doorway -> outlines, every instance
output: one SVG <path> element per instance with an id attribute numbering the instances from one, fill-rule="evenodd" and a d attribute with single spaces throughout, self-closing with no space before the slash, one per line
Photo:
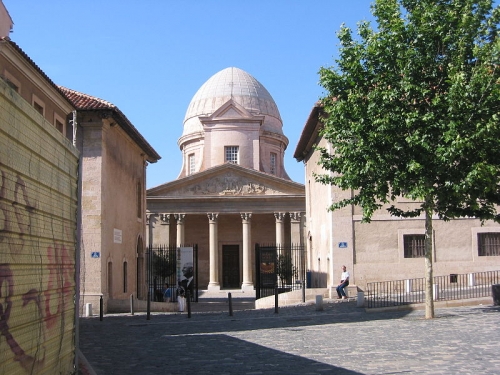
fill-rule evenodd
<path id="1" fill-rule="evenodd" d="M 230 289 L 237 289 L 241 287 L 240 283 L 239 254 L 239 245 L 222 245 L 222 281 L 223 279 L 222 287 Z"/>

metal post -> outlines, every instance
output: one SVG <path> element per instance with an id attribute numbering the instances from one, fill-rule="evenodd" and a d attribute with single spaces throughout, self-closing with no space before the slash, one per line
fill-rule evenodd
<path id="1" fill-rule="evenodd" d="M 306 301 L 306 284 L 304 279 L 302 282 L 302 302 L 305 303 Z"/>
<path id="2" fill-rule="evenodd" d="M 147 320 L 150 320 L 150 305 L 151 293 L 149 289 L 148 288 L 147 299 Z"/>
<path id="3" fill-rule="evenodd" d="M 191 299 L 189 288 L 186 292 L 187 306 L 188 313 L 187 316 L 189 318 L 191 318 L 191 303 L 190 299 Z"/>
<path id="4" fill-rule="evenodd" d="M 131 294 L 130 297 L 130 305 L 131 315 L 134 315 L 134 311 L 133 298 L 133 294 Z"/>
<path id="5" fill-rule="evenodd" d="M 229 311 L 229 316 L 233 316 L 232 301 L 232 295 L 229 291 L 228 295 Z"/>
<path id="6" fill-rule="evenodd" d="M 279 287 L 275 286 L 275 312 L 277 315 L 278 311 L 278 288 Z"/>
<path id="7" fill-rule="evenodd" d="M 101 294 L 100 299 L 100 321 L 103 321 L 103 297 Z"/>

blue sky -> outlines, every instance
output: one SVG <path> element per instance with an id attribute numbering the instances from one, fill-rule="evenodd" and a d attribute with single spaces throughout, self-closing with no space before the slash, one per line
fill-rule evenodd
<path id="1" fill-rule="evenodd" d="M 336 33 L 343 22 L 355 30 L 358 21 L 372 19 L 369 0 L 254 0 L 250 1 L 228 0 L 99 0 L 48 0 L 3 0 L 14 22 L 14 30 L 11 37 L 55 83 L 112 102 L 121 110 L 162 157 L 160 161 L 147 167 L 147 188 L 153 187 L 175 179 L 180 172 L 182 161 L 177 142 L 182 133 L 183 120 L 188 104 L 200 86 L 213 75 L 222 69 L 233 66 L 247 71 L 266 87 L 274 99 L 280 111 L 284 125 L 283 130 L 289 141 L 285 156 L 285 167 L 292 180 L 304 184 L 304 166 L 293 158 L 298 139 L 311 109 L 323 92 L 318 83 L 318 72 L 321 66 L 332 66 L 338 51 L 338 41 Z"/>

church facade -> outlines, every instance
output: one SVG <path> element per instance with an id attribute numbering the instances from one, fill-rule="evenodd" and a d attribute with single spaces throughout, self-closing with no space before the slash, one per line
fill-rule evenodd
<path id="1" fill-rule="evenodd" d="M 186 244 L 198 244 L 198 288 L 216 291 L 227 289 L 238 289 L 252 293 L 255 285 L 255 258 L 254 249 L 256 244 L 274 244 L 278 245 L 303 244 L 303 237 L 305 203 L 304 186 L 289 179 L 284 166 L 284 153 L 288 145 L 288 139 L 284 134 L 282 120 L 275 102 L 264 86 L 248 73 L 233 66 L 218 72 L 202 85 L 189 104 L 184 121 L 183 132 L 177 143 L 184 157 L 178 179 L 147 190 L 148 245 L 180 246 Z"/>

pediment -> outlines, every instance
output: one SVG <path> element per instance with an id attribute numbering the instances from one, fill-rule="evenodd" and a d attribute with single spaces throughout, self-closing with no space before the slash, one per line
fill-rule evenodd
<path id="1" fill-rule="evenodd" d="M 305 189 L 303 185 L 298 183 L 282 179 L 257 171 L 248 169 L 228 163 L 191 176 L 162 185 L 156 188 L 148 189 L 147 196 L 183 197 L 195 196 L 200 197 L 231 197 L 281 195 L 305 195 Z"/>
<path id="2" fill-rule="evenodd" d="M 231 99 L 230 99 L 221 106 L 209 116 L 199 116 L 200 122 L 210 122 L 220 120 L 238 120 L 242 119 L 257 120 L 259 121 L 262 120 L 263 116 L 257 116 L 251 113 L 245 108 L 241 105 Z"/>

